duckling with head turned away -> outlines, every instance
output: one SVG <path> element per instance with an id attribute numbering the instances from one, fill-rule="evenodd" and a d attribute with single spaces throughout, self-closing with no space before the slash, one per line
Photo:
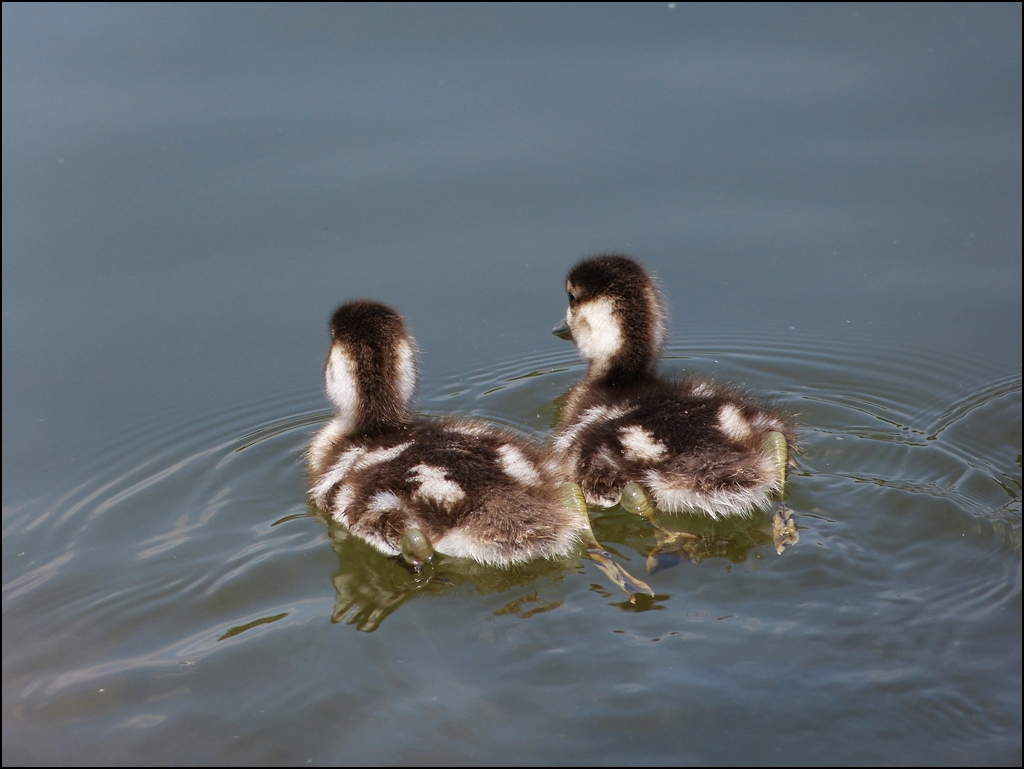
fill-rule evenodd
<path id="1" fill-rule="evenodd" d="M 585 378 L 570 390 L 554 438 L 552 454 L 554 467 L 579 483 L 589 504 L 603 506 L 621 505 L 642 514 L 659 511 L 701 513 L 713 518 L 750 515 L 754 509 L 764 509 L 782 492 L 796 432 L 787 417 L 737 388 L 692 378 L 675 381 L 660 378 L 655 370 L 665 336 L 666 317 L 663 300 L 653 278 L 634 260 L 614 254 L 584 259 L 567 276 L 568 309 L 564 320 L 552 332 L 574 342 L 589 365 Z M 781 525 L 793 537 L 797 532 L 788 517 Z"/>
<path id="2" fill-rule="evenodd" d="M 307 453 L 311 474 L 310 498 L 316 506 L 383 554 L 400 556 L 417 569 L 436 553 L 469 559 L 492 566 L 506 566 L 538 558 L 563 559 L 575 553 L 582 541 L 592 559 L 627 592 L 645 592 L 646 585 L 630 578 L 617 564 L 598 561 L 608 555 L 593 540 L 585 507 L 581 510 L 547 469 L 540 449 L 513 432 L 474 420 L 416 418 L 408 408 L 417 379 L 414 342 L 397 311 L 374 301 L 358 300 L 337 308 L 330 321 L 331 343 L 324 374 L 326 391 L 337 414 L 314 438 Z"/>

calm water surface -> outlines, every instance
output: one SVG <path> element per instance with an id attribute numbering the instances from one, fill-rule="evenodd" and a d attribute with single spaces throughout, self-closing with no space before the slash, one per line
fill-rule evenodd
<path id="1" fill-rule="evenodd" d="M 3 763 L 604 763 L 1021 763 L 1021 17 L 1020 6 L 659 6 L 631 7 L 3 7 Z M 578 257 L 609 249 L 637 255 L 659 276 L 671 307 L 673 337 L 662 369 L 747 384 L 798 416 L 804 449 L 788 495 L 801 540 L 777 556 L 767 515 L 727 527 L 680 517 L 671 526 L 704 534 L 698 545 L 673 546 L 621 508 L 594 513 L 595 533 L 657 596 L 630 604 L 587 560 L 494 571 L 443 561 L 433 582 L 415 576 L 311 514 L 301 453 L 330 411 L 319 387 L 328 313 L 342 300 L 371 295 L 402 310 L 423 351 L 419 409 L 487 418 L 547 439 L 560 394 L 584 373 L 573 348 L 548 333 L 564 310 L 563 275 Z M 651 551 L 667 556 L 648 574 Z"/>

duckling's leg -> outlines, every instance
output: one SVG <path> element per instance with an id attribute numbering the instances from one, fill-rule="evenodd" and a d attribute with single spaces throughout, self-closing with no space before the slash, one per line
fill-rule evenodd
<path id="1" fill-rule="evenodd" d="M 632 481 L 625 484 L 622 490 L 620 502 L 621 506 L 628 511 L 641 516 L 646 520 L 650 520 L 656 515 L 656 507 L 642 487 Z"/>
<path id="2" fill-rule="evenodd" d="M 784 436 L 781 432 L 773 431 L 766 436 L 763 446 L 764 454 L 773 461 L 777 468 L 777 480 L 779 492 L 781 495 L 785 486 L 788 461 L 788 449 L 786 440 Z"/>
<path id="3" fill-rule="evenodd" d="M 418 571 L 433 557 L 435 551 L 428 537 L 418 528 L 409 528 L 404 533 L 401 539 L 401 550 L 403 559 L 414 569 Z"/>
<path id="4" fill-rule="evenodd" d="M 563 505 L 582 514 L 586 527 L 583 536 L 587 556 L 605 575 L 628 595 L 631 602 L 639 595 L 653 596 L 654 592 L 647 584 L 635 578 L 611 559 L 611 555 L 597 542 L 590 525 L 589 513 L 582 490 L 577 483 L 566 482 L 560 487 L 560 497 Z"/>
<path id="5" fill-rule="evenodd" d="M 589 525 L 589 510 L 585 501 L 585 497 L 579 484 L 571 482 L 566 482 L 561 484 L 559 491 L 559 500 L 565 508 L 578 512 L 586 517 Z"/>
<path id="6" fill-rule="evenodd" d="M 773 539 L 777 553 L 781 555 L 787 546 L 796 544 L 800 539 L 795 523 L 792 519 L 792 514 L 780 501 L 772 518 Z M 769 433 L 764 442 L 764 452 L 775 464 L 777 468 L 777 482 L 780 496 L 784 493 L 788 463 L 788 447 L 785 438 L 781 432 L 774 431 Z"/>

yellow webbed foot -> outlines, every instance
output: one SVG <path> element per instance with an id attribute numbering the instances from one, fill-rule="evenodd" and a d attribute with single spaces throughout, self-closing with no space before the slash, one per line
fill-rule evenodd
<path id="1" fill-rule="evenodd" d="M 780 502 L 772 519 L 772 529 L 775 548 L 778 554 L 782 554 L 787 546 L 794 545 L 800 540 L 796 525 L 789 510 Z"/>

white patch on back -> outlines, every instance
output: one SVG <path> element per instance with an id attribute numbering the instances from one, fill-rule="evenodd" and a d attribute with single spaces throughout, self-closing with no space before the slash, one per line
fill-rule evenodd
<path id="1" fill-rule="evenodd" d="M 358 446 L 349 449 L 339 456 L 332 466 L 317 481 L 309 493 L 316 506 L 326 510 L 329 500 L 329 494 L 335 485 L 346 480 L 350 474 L 395 459 L 412 444 L 412 440 L 390 448 L 370 451 Z M 336 518 L 339 507 L 342 514 L 352 499 L 340 501 L 342 492 L 340 489 L 333 504 Z"/>
<path id="2" fill-rule="evenodd" d="M 351 486 L 347 485 L 340 486 L 335 494 L 331 516 L 337 521 L 348 527 L 347 509 L 351 505 L 355 498 L 355 491 Z"/>
<path id="3" fill-rule="evenodd" d="M 636 462 L 654 462 L 659 460 L 667 453 L 667 447 L 655 439 L 653 434 L 639 425 L 630 425 L 620 429 L 619 434 L 623 449 L 623 453 L 626 459 Z"/>
<path id="4" fill-rule="evenodd" d="M 555 439 L 553 446 L 556 451 L 565 452 L 569 450 L 581 432 L 596 421 L 601 420 L 609 421 L 621 417 L 629 411 L 618 407 L 612 408 L 598 405 L 588 409 L 580 416 L 578 420 Z"/>
<path id="5" fill-rule="evenodd" d="M 370 451 L 366 451 L 357 459 L 352 467 L 353 471 L 361 470 L 369 467 L 396 459 L 405 449 L 412 445 L 413 441 L 408 441 L 390 448 Z"/>
<path id="6" fill-rule="evenodd" d="M 727 403 L 720 408 L 718 416 L 719 427 L 724 434 L 734 441 L 742 441 L 749 437 L 752 431 L 751 425 L 737 406 Z"/>
<path id="7" fill-rule="evenodd" d="M 357 374 L 354 362 L 341 345 L 336 344 L 331 347 L 325 371 L 325 391 L 337 410 L 337 416 L 343 433 L 348 434 L 355 424 L 360 405 L 360 401 L 356 378 Z"/>
<path id="8" fill-rule="evenodd" d="M 581 355 L 602 371 L 622 347 L 622 335 L 615 309 L 614 301 L 609 297 L 598 297 L 568 310 L 566 318 L 574 340 Z"/>
<path id="9" fill-rule="evenodd" d="M 391 510 L 402 510 L 402 505 L 401 500 L 398 495 L 391 491 L 380 491 L 373 495 L 367 504 L 367 511 L 379 513 Z"/>
<path id="10" fill-rule="evenodd" d="M 447 471 L 443 468 L 423 464 L 419 464 L 410 469 L 409 481 L 420 484 L 415 494 L 418 498 L 437 502 L 450 507 L 465 497 L 465 493 L 459 485 L 447 478 Z"/>
<path id="11" fill-rule="evenodd" d="M 397 347 L 397 388 L 403 406 L 409 404 L 415 389 L 417 376 L 415 362 L 415 349 L 408 339 L 401 339 Z"/>
<path id="12" fill-rule="evenodd" d="M 526 486 L 535 486 L 539 484 L 541 479 L 536 467 L 523 453 L 517 446 L 506 444 L 498 447 L 499 460 L 503 470 L 507 475 Z"/>
<path id="13" fill-rule="evenodd" d="M 331 489 L 346 478 L 359 456 L 364 453 L 364 449 L 357 447 L 343 453 L 329 470 L 323 474 L 310 491 L 310 495 L 316 505 L 322 509 L 326 509 L 329 495 Z"/>

